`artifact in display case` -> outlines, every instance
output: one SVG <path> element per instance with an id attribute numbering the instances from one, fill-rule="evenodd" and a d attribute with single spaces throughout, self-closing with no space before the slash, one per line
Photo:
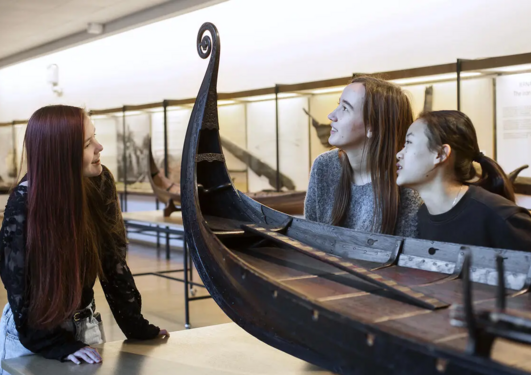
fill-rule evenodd
<path id="1" fill-rule="evenodd" d="M 520 172 L 530 167 L 528 165 L 524 165 L 509 173 L 508 176 L 509 180 L 513 183 L 514 191 L 517 194 L 527 195 L 531 195 L 531 178 L 527 177 L 519 177 Z"/>
<path id="2" fill-rule="evenodd" d="M 248 152 L 227 139 L 222 137 L 220 137 L 222 147 L 226 149 L 239 160 L 243 162 L 250 169 L 259 176 L 265 176 L 271 186 L 276 186 L 277 173 L 275 169 L 270 166 Z M 291 179 L 280 172 L 280 188 L 284 187 L 289 190 L 295 190 L 295 185 Z"/>
<path id="3" fill-rule="evenodd" d="M 13 146 L 13 128 L 10 126 L 2 126 L 0 129 L 0 137 L 2 140 L 2 148 L 0 148 L 0 194 L 7 194 L 15 181 L 17 177 L 16 166 L 15 150 Z"/>
<path id="4" fill-rule="evenodd" d="M 149 140 L 149 156 L 147 168 L 148 172 L 148 179 L 155 195 L 157 199 L 166 205 L 163 211 L 165 217 L 169 217 L 172 212 L 181 211 L 180 203 L 181 199 L 180 190 L 180 186 L 174 183 L 163 175 L 165 174 L 160 171 L 155 162 L 153 157 L 151 145 L 151 140 Z"/>
<path id="5" fill-rule="evenodd" d="M 248 332 L 266 343 L 297 357 L 340 374 L 418 374 L 489 375 L 530 374 L 521 365 L 530 361 L 531 344 L 531 301 L 529 297 L 531 260 L 527 252 L 484 248 L 370 233 L 303 220 L 269 209 L 234 189 L 220 144 L 217 117 L 217 80 L 220 49 L 218 32 L 214 25 L 206 23 L 199 30 L 197 51 L 202 58 L 210 58 L 187 131 L 182 158 L 181 187 L 184 226 L 194 264 L 212 297 L 230 318 Z"/>
<path id="6" fill-rule="evenodd" d="M 147 166 L 148 174 L 148 178 L 154 193 L 158 200 L 164 203 L 166 206 L 163 211 L 165 217 L 168 217 L 174 212 L 181 210 L 180 204 L 181 204 L 180 186 L 164 176 L 164 175 L 157 166 L 152 155 L 151 143 L 149 140 L 149 157 Z M 279 192 L 271 191 L 261 191 L 263 192 L 245 193 L 245 194 L 269 207 L 282 212 L 295 215 L 299 215 L 303 214 L 304 206 L 305 192 L 283 191 Z M 264 169 L 271 168 L 263 163 L 257 163 Z M 256 165 L 256 160 L 248 152 L 249 160 L 254 160 Z M 236 148 L 232 148 L 235 150 L 245 151 L 233 144 Z"/>
<path id="7" fill-rule="evenodd" d="M 321 144 L 326 147 L 333 147 L 329 144 L 328 140 L 330 136 L 330 124 L 320 124 L 304 107 L 303 109 L 304 113 L 311 119 L 313 128 L 314 128 L 319 139 Z"/>
<path id="8" fill-rule="evenodd" d="M 433 105 L 433 86 L 427 86 L 425 89 L 424 101 L 423 112 L 428 112 L 432 111 Z"/>
<path id="9" fill-rule="evenodd" d="M 121 126 L 117 126 L 117 163 L 118 181 L 117 186 L 118 190 L 123 190 L 123 183 L 127 183 L 127 187 L 128 191 L 147 192 L 151 191 L 148 176 L 149 169 L 145 167 L 149 161 L 148 151 L 150 135 L 150 117 L 147 113 L 141 115 L 125 116 L 126 127 L 126 135 L 123 134 L 123 130 Z M 124 145 L 125 147 L 125 160 L 126 164 L 124 167 Z"/>

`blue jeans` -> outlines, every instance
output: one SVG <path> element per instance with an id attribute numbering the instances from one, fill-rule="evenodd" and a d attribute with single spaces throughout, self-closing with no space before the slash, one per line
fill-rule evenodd
<path id="1" fill-rule="evenodd" d="M 4 308 L 0 322 L 0 360 L 19 357 L 34 354 L 20 343 L 12 312 L 9 303 Z M 10 374 L 0 368 L 0 375 L 8 375 Z"/>
<path id="2" fill-rule="evenodd" d="M 4 309 L 0 322 L 0 360 L 30 355 L 34 354 L 20 343 L 18 333 L 9 303 L 7 303 Z M 105 342 L 105 336 L 101 319 L 99 314 L 91 310 L 91 316 L 76 322 L 69 320 L 60 325 L 66 330 L 74 333 L 76 340 L 83 342 L 87 345 L 101 344 Z M 10 375 L 9 373 L 0 368 L 0 375 Z"/>

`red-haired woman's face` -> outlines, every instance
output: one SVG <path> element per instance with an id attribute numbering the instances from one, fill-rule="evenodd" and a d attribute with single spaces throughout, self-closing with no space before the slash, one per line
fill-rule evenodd
<path id="1" fill-rule="evenodd" d="M 83 173 L 85 177 L 94 177 L 100 175 L 102 172 L 102 166 L 100 160 L 100 153 L 103 149 L 103 147 L 96 139 L 95 128 L 92 122 L 88 116 L 86 116 L 84 126 L 85 130 L 84 143 L 83 168 Z"/>

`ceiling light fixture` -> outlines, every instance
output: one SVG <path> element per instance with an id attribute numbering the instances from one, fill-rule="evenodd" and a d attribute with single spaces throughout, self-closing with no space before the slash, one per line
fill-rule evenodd
<path id="1" fill-rule="evenodd" d="M 53 93 L 57 96 L 60 97 L 62 96 L 63 92 L 62 88 L 59 87 L 59 68 L 57 64 L 52 64 L 47 67 L 47 83 L 51 84 Z"/>
<path id="2" fill-rule="evenodd" d="M 88 23 L 87 28 L 87 33 L 97 35 L 99 35 L 103 33 L 104 25 L 99 23 Z"/>

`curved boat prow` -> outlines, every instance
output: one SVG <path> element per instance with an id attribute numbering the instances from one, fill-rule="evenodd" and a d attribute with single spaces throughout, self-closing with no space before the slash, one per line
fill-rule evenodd
<path id="1" fill-rule="evenodd" d="M 240 195 L 233 185 L 225 161 L 220 141 L 217 105 L 217 82 L 220 52 L 220 41 L 217 29 L 212 23 L 205 23 L 200 28 L 197 39 L 198 54 L 204 59 L 210 57 L 208 66 L 192 112 L 185 138 L 181 168 L 181 185 L 182 205 L 184 213 L 183 218 L 185 226 L 189 220 L 194 220 L 206 214 L 214 214 L 219 217 L 230 216 L 245 219 L 248 215 L 240 209 L 236 203 L 241 201 Z M 208 31 L 210 35 L 204 35 Z M 222 206 L 219 202 L 223 202 Z"/>

